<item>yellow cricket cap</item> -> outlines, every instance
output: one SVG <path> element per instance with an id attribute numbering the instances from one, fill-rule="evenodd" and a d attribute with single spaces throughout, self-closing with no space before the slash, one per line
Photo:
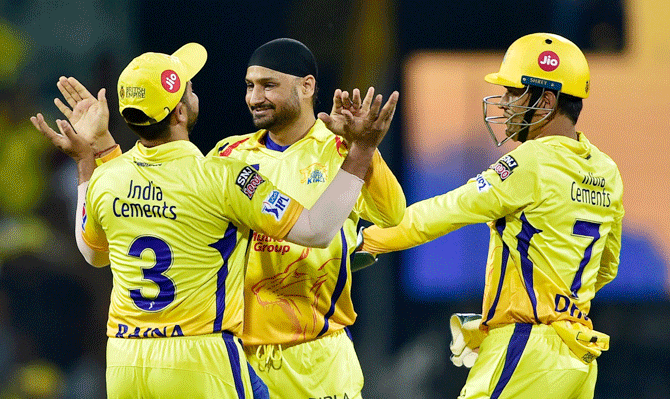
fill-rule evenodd
<path id="1" fill-rule="evenodd" d="M 149 52 L 136 57 L 122 72 L 119 78 L 117 88 L 119 99 L 119 109 L 121 113 L 127 108 L 135 108 L 145 113 L 151 119 L 142 125 L 150 125 L 161 121 L 171 112 L 181 99 L 186 88 L 186 83 L 192 79 L 205 64 L 207 57 L 207 51 L 202 45 L 195 43 L 188 43 L 180 48 L 171 55 Z"/>

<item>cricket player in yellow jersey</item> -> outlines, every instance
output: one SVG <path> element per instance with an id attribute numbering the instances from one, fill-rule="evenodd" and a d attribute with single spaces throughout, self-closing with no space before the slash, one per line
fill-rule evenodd
<path id="1" fill-rule="evenodd" d="M 329 125 L 352 140 L 352 148 L 330 185 L 309 211 L 279 189 L 264 176 L 241 161 L 228 158 L 205 158 L 188 139 L 199 113 L 199 102 L 190 81 L 205 63 L 207 52 L 202 46 L 191 42 L 172 54 L 146 53 L 134 59 L 121 74 L 118 85 L 120 110 L 129 127 L 141 137 L 133 149 L 96 169 L 88 181 L 95 164 L 92 147 L 65 122 L 57 121 L 63 135 L 58 135 L 46 125 L 41 115 L 31 118 L 32 122 L 60 148 L 77 160 L 80 173 L 80 194 L 85 193 L 86 201 L 77 233 L 79 248 L 93 266 L 112 265 L 113 283 L 107 328 L 107 392 L 109 398 L 251 398 L 254 373 L 248 365 L 238 337 L 242 334 L 244 262 L 250 230 L 303 245 L 327 247 L 355 205 L 377 145 L 387 130 L 397 101 L 395 92 L 382 110 L 380 96 L 354 115 L 340 108 L 327 118 Z M 83 133 L 92 126 L 106 126 L 109 117 L 102 90 L 95 105 L 90 104 L 86 115 L 76 115 L 85 104 L 74 111 L 64 110 L 74 127 Z"/>
<path id="2" fill-rule="evenodd" d="M 578 47 L 563 37 L 543 32 L 521 37 L 509 47 L 498 72 L 487 75 L 485 81 L 506 88 L 506 94 L 484 98 L 485 121 L 494 141 L 500 146 L 492 125 L 505 125 L 507 138 L 523 143 L 501 158 L 488 169 L 455 190 L 411 205 L 399 226 L 385 229 L 373 226 L 364 230 L 363 251 L 375 254 L 406 249 L 432 240 L 466 225 L 487 222 L 490 227 L 490 241 L 480 330 L 488 333 L 479 348 L 479 355 L 461 392 L 460 398 L 593 398 L 597 372 L 596 357 L 609 346 L 609 337 L 593 330 L 593 322 L 588 315 L 594 294 L 617 275 L 623 215 L 621 176 L 615 163 L 574 128 L 584 100 L 589 95 L 590 73 L 586 59 Z M 495 115 L 490 114 L 492 108 L 500 111 Z"/>
<path id="3" fill-rule="evenodd" d="M 243 341 L 249 362 L 269 387 L 270 396 L 274 398 L 360 398 L 363 385 L 363 376 L 347 326 L 353 324 L 356 317 L 351 298 L 350 254 L 356 245 L 356 228 L 360 217 L 382 226 L 393 226 L 401 221 L 405 207 L 405 196 L 399 184 L 377 150 L 357 204 L 342 228 L 326 249 L 312 248 L 277 240 L 255 230 L 251 236 L 245 283 L 245 309 Z M 245 79 L 247 86 L 246 101 L 258 132 L 230 137 L 220 141 L 208 156 L 239 159 L 252 166 L 269 178 L 283 191 L 309 209 L 335 176 L 348 152 L 347 144 L 315 117 L 314 108 L 318 73 L 316 62 L 310 50 L 302 42 L 283 37 L 269 42 L 256 49 L 250 58 Z M 360 91 L 354 90 L 352 96 L 345 95 L 344 100 L 356 109 L 373 100 L 373 90 L 369 91 L 361 103 Z"/>

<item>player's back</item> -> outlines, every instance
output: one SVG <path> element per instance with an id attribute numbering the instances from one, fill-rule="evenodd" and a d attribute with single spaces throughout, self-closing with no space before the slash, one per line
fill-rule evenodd
<path id="1" fill-rule="evenodd" d="M 86 210 L 90 217 L 95 216 L 104 230 L 109 245 L 111 266 L 114 280 L 107 331 L 109 337 L 154 337 L 208 334 L 223 330 L 238 334 L 242 332 L 244 259 L 249 229 L 230 220 L 240 220 L 235 215 L 244 211 L 243 202 L 251 200 L 252 193 L 244 194 L 244 183 L 230 189 L 226 182 L 233 181 L 250 168 L 236 161 L 205 158 L 191 142 L 178 141 L 151 148 L 137 146 L 117 159 L 98 168 L 90 183 Z M 253 184 L 245 180 L 247 190 L 255 189 Z"/>
<path id="2" fill-rule="evenodd" d="M 492 237 L 494 244 L 490 249 L 500 265 L 490 264 L 484 303 L 484 322 L 491 326 L 516 322 L 551 324 L 555 320 L 566 319 L 592 326 L 587 315 L 590 309 L 590 301 L 594 297 L 603 254 L 610 250 L 606 247 L 620 238 L 621 218 L 623 217 L 621 176 L 615 163 L 580 134 L 580 141 L 554 136 L 527 142 L 491 167 L 502 172 L 501 179 L 507 172 L 514 173 L 514 168 L 524 169 L 525 178 L 514 183 L 532 187 L 529 203 L 513 213 L 492 223 Z"/>

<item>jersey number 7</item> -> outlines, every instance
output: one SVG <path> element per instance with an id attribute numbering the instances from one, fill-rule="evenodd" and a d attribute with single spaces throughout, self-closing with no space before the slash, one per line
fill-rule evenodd
<path id="1" fill-rule="evenodd" d="M 573 298 L 578 298 L 577 292 L 581 288 L 582 282 L 582 276 L 584 269 L 591 259 L 593 247 L 595 243 L 600 237 L 599 229 L 601 224 L 582 220 L 577 220 L 573 227 L 573 235 L 587 237 L 591 237 L 592 239 L 588 246 L 586 247 L 582 261 L 581 261 L 571 286 L 571 293 Z"/>

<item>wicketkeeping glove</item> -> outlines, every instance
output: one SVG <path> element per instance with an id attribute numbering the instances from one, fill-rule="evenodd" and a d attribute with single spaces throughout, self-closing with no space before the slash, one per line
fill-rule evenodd
<path id="1" fill-rule="evenodd" d="M 352 253 L 350 261 L 351 267 L 351 271 L 355 272 L 368 267 L 374 264 L 377 260 L 375 256 L 368 252 L 360 250 L 363 246 L 363 227 L 361 227 L 358 232 L 358 237 L 356 246 L 356 250 Z"/>
<path id="2" fill-rule="evenodd" d="M 458 313 L 452 315 L 450 319 L 450 330 L 452 339 L 450 345 L 451 354 L 450 358 L 453 364 L 459 367 L 463 366 L 470 368 L 473 366 L 478 356 L 478 350 L 483 340 L 487 336 L 485 332 L 478 329 L 481 323 L 482 315 L 471 313 Z"/>

